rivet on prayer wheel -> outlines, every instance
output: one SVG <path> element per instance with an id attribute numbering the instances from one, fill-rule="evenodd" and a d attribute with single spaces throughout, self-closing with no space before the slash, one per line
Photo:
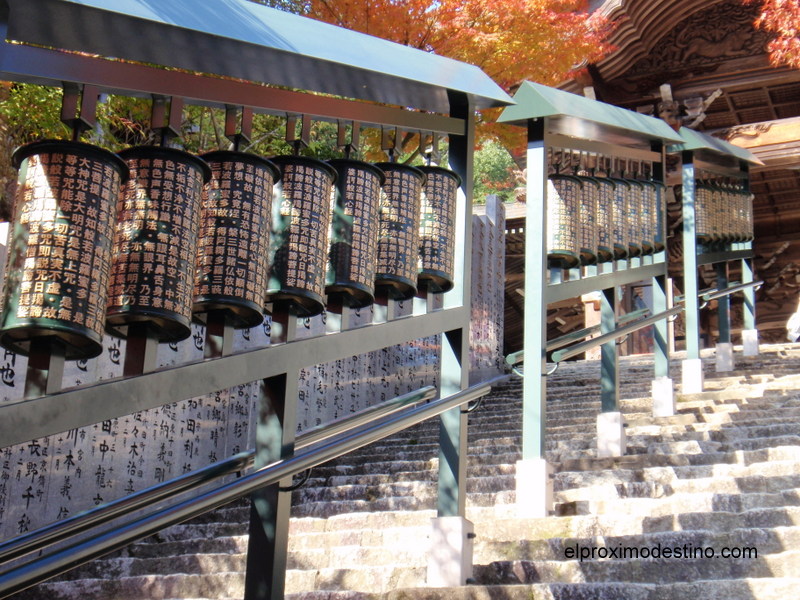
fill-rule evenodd
<path id="1" fill-rule="evenodd" d="M 570 268 L 578 266 L 580 259 L 577 232 L 579 221 L 580 197 L 582 193 L 582 186 L 580 180 L 576 177 L 568 175 L 552 174 L 548 178 L 547 215 L 547 250 L 548 262 L 551 267 Z"/>
<path id="2" fill-rule="evenodd" d="M 453 288 L 454 281 L 455 227 L 457 195 L 462 181 L 459 175 L 450 170 L 434 166 L 419 167 L 426 177 L 422 201 L 422 208 L 420 232 L 420 269 L 418 277 L 419 289 L 435 292 L 446 292 Z"/>
<path id="3" fill-rule="evenodd" d="M 101 353 L 116 208 L 121 186 L 128 176 L 128 167 L 117 155 L 88 144 L 66 141 L 41 141 L 24 146 L 14 153 L 12 160 L 19 171 L 12 235 L 10 241 L 0 333 L 0 343 L 12 351 L 27 355 L 33 340 L 44 340 L 63 347 L 65 358 L 69 360 L 91 358 Z"/>
<path id="4" fill-rule="evenodd" d="M 325 282 L 328 252 L 332 192 L 336 177 L 336 169 L 317 159 L 298 156 L 281 156 L 270 159 L 280 168 L 282 175 L 273 204 L 272 235 L 270 254 L 271 260 L 269 281 L 266 302 L 286 303 L 290 311 L 300 316 L 313 316 L 325 311 Z"/>
<path id="5" fill-rule="evenodd" d="M 278 168 L 270 162 L 255 155 L 240 152 L 218 151 L 201 156 L 211 167 L 211 179 L 203 194 L 198 248 L 194 288 L 193 313 L 200 316 L 213 311 L 222 311 L 231 318 L 234 328 L 250 328 L 263 322 L 264 300 L 267 292 L 269 236 L 272 206 L 273 186 L 280 175 Z"/>
<path id="6" fill-rule="evenodd" d="M 191 335 L 192 297 L 203 185 L 210 177 L 210 169 L 202 159 L 182 151 L 165 147 L 141 146 L 124 150 L 119 154 L 128 164 L 132 175 L 119 201 L 107 317 L 107 330 L 114 335 L 127 337 L 131 326 L 138 329 L 143 327 L 160 342 L 179 341 Z"/>
<path id="7" fill-rule="evenodd" d="M 366 307 L 374 301 L 381 190 L 385 177 L 382 170 L 371 164 L 353 159 L 335 159 L 327 162 L 337 171 L 336 194 L 332 222 L 326 292 L 332 304 L 357 308 Z"/>
<path id="8" fill-rule="evenodd" d="M 420 169 L 396 163 L 377 163 L 386 176 L 380 210 L 380 229 L 378 241 L 378 261 L 376 269 L 376 292 L 391 299 L 400 300 L 410 299 L 416 294 L 418 270 L 422 191 L 426 176 Z"/>

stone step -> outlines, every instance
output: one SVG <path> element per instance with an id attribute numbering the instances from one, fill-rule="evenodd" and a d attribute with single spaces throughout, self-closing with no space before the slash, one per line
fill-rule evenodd
<path id="1" fill-rule="evenodd" d="M 800 577 L 800 551 L 791 550 L 763 556 L 759 553 L 758 558 L 724 558 L 720 556 L 721 549 L 715 549 L 717 553 L 713 558 L 700 558 L 693 555 L 689 558 L 651 559 L 634 558 L 630 559 L 551 561 L 497 561 L 488 565 L 475 566 L 474 577 L 479 584 L 512 585 L 546 581 L 550 583 L 606 582 L 610 581 L 621 582 L 664 584 L 697 581 L 753 578 Z"/>

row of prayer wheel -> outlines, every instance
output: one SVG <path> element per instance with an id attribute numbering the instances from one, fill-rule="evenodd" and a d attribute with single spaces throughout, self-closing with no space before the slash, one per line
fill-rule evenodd
<path id="1" fill-rule="evenodd" d="M 324 161 L 296 156 L 277 157 L 270 160 L 244 153 L 221 151 L 199 156 L 164 147 L 134 147 L 115 154 L 80 142 L 42 141 L 20 148 L 12 158 L 19 172 L 0 327 L 0 345 L 26 355 L 33 341 L 43 339 L 62 347 L 67 359 L 90 358 L 100 353 L 103 331 L 125 338 L 133 326 L 166 343 L 188 338 L 192 318 L 202 321 L 209 312 L 222 311 L 238 329 L 261 323 L 267 302 L 283 302 L 299 316 L 312 316 L 325 310 L 326 295 L 334 306 L 363 307 L 380 297 L 409 300 L 419 289 L 442 293 L 453 287 L 456 194 L 461 182 L 457 174 L 440 167 L 413 167 L 392 163 L 371 164 L 347 159 Z"/>
<path id="2" fill-rule="evenodd" d="M 569 268 L 652 254 L 664 250 L 664 201 L 665 187 L 662 183 L 654 181 L 601 176 L 551 174 L 548 178 L 547 191 L 547 253 L 549 267 Z"/>
<path id="3" fill-rule="evenodd" d="M 754 240 L 752 204 L 753 196 L 749 191 L 740 185 L 721 182 L 698 180 L 695 186 L 695 222 L 696 236 L 699 244 L 710 245 L 750 241 Z"/>

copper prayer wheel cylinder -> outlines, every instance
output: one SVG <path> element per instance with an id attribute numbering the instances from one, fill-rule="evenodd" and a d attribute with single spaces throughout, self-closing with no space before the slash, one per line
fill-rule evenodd
<path id="1" fill-rule="evenodd" d="M 642 197 L 640 217 L 642 248 L 642 253 L 646 255 L 655 253 L 655 242 L 657 223 L 656 207 L 657 205 L 657 190 L 655 182 L 644 181 L 639 183 L 642 187 Z"/>
<path id="2" fill-rule="evenodd" d="M 695 229 L 697 241 L 702 244 L 709 244 L 715 241 L 712 223 L 714 212 L 715 214 L 714 205 L 713 188 L 706 184 L 698 182 L 695 187 Z"/>
<path id="3" fill-rule="evenodd" d="M 591 178 L 597 185 L 597 191 L 598 195 L 596 224 L 598 239 L 597 262 L 607 262 L 613 260 L 614 256 L 613 238 L 614 218 L 614 199 L 616 192 L 614 183 L 606 177 Z"/>
<path id="4" fill-rule="evenodd" d="M 598 254 L 598 231 L 597 227 L 598 199 L 600 184 L 593 179 L 580 176 L 581 188 L 579 207 L 579 245 L 581 264 L 593 264 L 597 262 Z"/>
<path id="5" fill-rule="evenodd" d="M 434 166 L 419 167 L 426 177 L 422 200 L 419 255 L 420 259 L 420 268 L 418 276 L 418 285 L 420 289 L 435 292 L 446 292 L 453 288 L 454 278 L 455 230 L 457 195 L 462 181 L 459 175 L 450 170 Z"/>
<path id="6" fill-rule="evenodd" d="M 580 200 L 582 192 L 582 185 L 578 177 L 556 174 L 548 176 L 547 217 L 547 254 L 549 266 L 561 268 L 570 268 L 578 266 L 580 262 L 580 255 L 578 235 Z"/>
<path id="7" fill-rule="evenodd" d="M 620 259 L 625 258 L 629 256 L 629 235 L 628 218 L 629 212 L 628 208 L 630 193 L 630 183 L 625 180 L 617 178 L 609 178 L 615 185 L 615 192 L 613 198 L 613 222 L 612 239 L 615 258 Z"/>
<path id="8" fill-rule="evenodd" d="M 107 329 L 112 335 L 127 337 L 130 326 L 143 327 L 161 342 L 181 341 L 191 335 L 192 300 L 203 185 L 210 179 L 210 170 L 206 162 L 198 157 L 176 149 L 152 146 L 140 146 L 124 150 L 119 154 L 129 165 L 131 176 L 118 203 L 116 231 L 107 314 Z"/>
<path id="9" fill-rule="evenodd" d="M 280 156 L 270 159 L 281 169 L 281 180 L 276 187 L 277 193 L 273 203 L 272 236 L 270 247 L 270 271 L 266 301 L 286 304 L 290 311 L 300 316 L 313 316 L 325 311 L 325 288 L 333 186 L 336 180 L 336 170 L 325 162 L 311 158 L 296 156 Z"/>
<path id="10" fill-rule="evenodd" d="M 380 163 L 376 165 L 384 172 L 386 179 L 384 184 L 380 210 L 380 225 L 378 241 L 378 256 L 375 281 L 377 294 L 396 300 L 408 300 L 416 294 L 418 273 L 422 191 L 426 176 L 419 168 L 395 163 Z"/>
<path id="11" fill-rule="evenodd" d="M 332 304 L 357 308 L 366 307 L 374 301 L 381 187 L 385 180 L 384 171 L 373 165 L 362 161 L 347 159 L 335 159 L 327 162 L 337 171 L 336 188 L 336 197 L 332 219 L 329 261 L 325 290 Z"/>
<path id="12" fill-rule="evenodd" d="M 628 245 L 628 256 L 634 257 L 642 255 L 643 251 L 642 236 L 642 210 L 643 186 L 640 182 L 633 180 L 626 180 L 629 185 L 625 188 L 627 197 L 626 202 L 627 213 L 626 222 Z"/>
<path id="13" fill-rule="evenodd" d="M 280 175 L 278 168 L 266 159 L 254 155 L 239 152 L 217 151 L 202 156 L 211 169 L 211 179 L 203 191 L 199 237 L 194 287 L 193 312 L 196 316 L 215 311 L 224 311 L 235 328 L 250 328 L 263 322 L 264 300 L 267 292 L 269 236 L 272 206 L 273 186 Z"/>
<path id="14" fill-rule="evenodd" d="M 128 167 L 117 155 L 91 145 L 77 142 L 49 140 L 32 143 L 17 150 L 11 160 L 19 172 L 0 326 L 0 343 L 9 350 L 27 355 L 33 340 L 44 340 L 63 347 L 65 358 L 70 360 L 91 358 L 101 354 L 116 209 L 121 186 L 128 177 Z"/>

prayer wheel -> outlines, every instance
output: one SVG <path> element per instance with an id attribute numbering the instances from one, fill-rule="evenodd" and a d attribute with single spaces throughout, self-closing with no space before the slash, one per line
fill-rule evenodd
<path id="1" fill-rule="evenodd" d="M 380 228 L 378 242 L 378 261 L 376 271 L 376 292 L 396 300 L 407 300 L 416 295 L 419 258 L 419 248 L 422 192 L 426 177 L 424 172 L 417 168 L 395 163 L 380 163 L 376 165 L 384 172 L 386 178 L 383 188 L 384 193 L 382 198 L 380 210 Z"/>
<path id="2" fill-rule="evenodd" d="M 697 241 L 702 244 L 711 244 L 714 240 L 714 233 L 712 223 L 714 208 L 713 188 L 708 184 L 701 182 L 697 182 L 695 186 L 695 229 Z"/>
<path id="3" fill-rule="evenodd" d="M 547 254 L 549 266 L 561 268 L 572 268 L 578 266 L 580 262 L 580 253 L 578 235 L 580 200 L 582 193 L 582 185 L 579 178 L 569 175 L 554 174 L 549 176 L 548 181 L 547 212 Z"/>
<path id="4" fill-rule="evenodd" d="M 654 221 L 655 225 L 654 234 L 654 252 L 660 252 L 666 249 L 665 235 L 666 202 L 667 196 L 667 186 L 661 182 L 653 182 L 656 188 Z"/>
<path id="5" fill-rule="evenodd" d="M 418 285 L 420 289 L 436 292 L 446 292 L 453 288 L 454 282 L 455 229 L 457 194 L 462 181 L 460 176 L 454 172 L 440 167 L 427 166 L 419 168 L 426 176 L 422 202 L 422 209 L 420 233 L 420 268 L 418 276 Z"/>
<path id="6" fill-rule="evenodd" d="M 642 228 L 642 215 L 644 187 L 641 182 L 634 180 L 625 180 L 629 185 L 625 188 L 627 215 L 625 226 L 627 230 L 628 250 L 628 256 L 634 257 L 642 255 L 643 251 Z"/>
<path id="7" fill-rule="evenodd" d="M 615 185 L 613 200 L 613 223 L 612 238 L 615 258 L 620 259 L 628 257 L 630 250 L 629 245 L 628 208 L 630 193 L 630 183 L 625 180 L 617 178 L 608 179 Z"/>
<path id="8" fill-rule="evenodd" d="M 614 199 L 616 192 L 616 186 L 612 181 L 605 177 L 591 178 L 597 184 L 598 194 L 596 223 L 598 238 L 598 262 L 607 262 L 613 260 L 614 256 L 613 236 L 614 220 Z"/>
<path id="9" fill-rule="evenodd" d="M 655 183 L 647 181 L 639 182 L 642 187 L 641 220 L 641 229 L 642 249 L 643 255 L 648 255 L 655 252 L 655 242 L 657 226 L 657 197 L 658 191 Z"/>
<path id="10" fill-rule="evenodd" d="M 584 177 L 579 177 L 581 185 L 581 191 L 579 203 L 579 228 L 578 235 L 580 258 L 582 264 L 595 264 L 598 260 L 598 232 L 597 225 L 600 184 L 593 179 Z"/>
<path id="11" fill-rule="evenodd" d="M 24 355 L 30 353 L 32 340 L 42 340 L 63 347 L 65 358 L 71 360 L 91 358 L 101 354 L 111 263 L 115 216 L 121 187 L 129 175 L 128 167 L 120 157 L 97 147 L 78 142 L 49 140 L 32 143 L 17 150 L 11 160 L 19 172 L 5 282 L 2 316 L 0 320 L 0 342 L 5 348 Z"/>
<path id="12" fill-rule="evenodd" d="M 131 327 L 142 328 L 162 342 L 174 342 L 187 338 L 191 333 L 192 301 L 203 186 L 210 178 L 211 173 L 207 163 L 198 157 L 176 149 L 152 146 L 141 146 L 124 150 L 119 155 L 127 162 L 131 175 L 118 204 L 110 290 L 107 311 L 107 330 L 114 335 L 127 338 Z"/>
<path id="13" fill-rule="evenodd" d="M 254 155 L 239 152 L 217 151 L 202 156 L 211 169 L 211 178 L 203 193 L 192 312 L 201 319 L 207 312 L 224 311 L 235 328 L 250 328 L 262 323 L 268 279 L 268 257 L 273 188 L 280 175 L 278 168 L 269 161 Z"/>
<path id="14" fill-rule="evenodd" d="M 326 292 L 333 303 L 354 308 L 366 307 L 374 301 L 376 264 L 379 227 L 379 213 L 381 198 L 381 187 L 385 180 L 384 171 L 366 162 L 348 159 L 335 159 L 327 162 L 337 171 L 336 196 L 332 221 Z"/>
<path id="15" fill-rule="evenodd" d="M 287 303 L 291 310 L 299 316 L 312 316 L 322 313 L 325 308 L 325 280 L 330 237 L 331 205 L 333 188 L 337 175 L 334 168 L 322 161 L 311 158 L 296 156 L 281 156 L 270 159 L 281 169 L 281 180 L 276 187 L 279 191 L 273 204 L 272 235 L 270 254 L 271 264 L 266 302 Z"/>

